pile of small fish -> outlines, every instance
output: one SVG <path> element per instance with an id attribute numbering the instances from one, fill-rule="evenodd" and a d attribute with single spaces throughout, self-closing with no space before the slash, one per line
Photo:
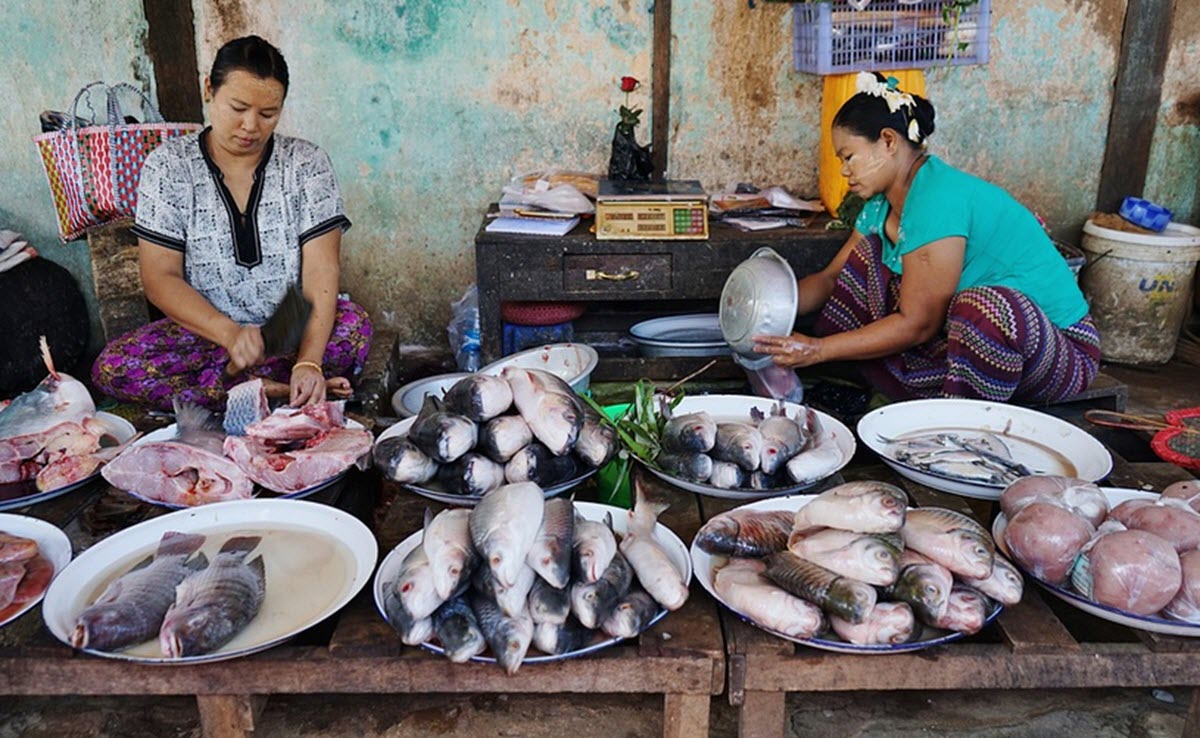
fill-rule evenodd
<path id="1" fill-rule="evenodd" d="M 712 518 L 697 534 L 696 545 L 710 554 L 730 558 L 714 571 L 714 589 L 732 608 L 770 630 L 801 640 L 821 635 L 830 627 L 844 641 L 858 645 L 895 645 L 929 639 L 921 626 L 966 633 L 978 632 L 995 606 L 990 599 L 1014 605 L 1022 596 L 1022 578 L 1015 568 L 995 552 L 992 537 L 974 520 L 945 508 L 906 508 L 907 498 L 901 489 L 883 482 L 863 481 L 844 484 L 824 492 L 794 512 L 739 509 Z"/>
<path id="2" fill-rule="evenodd" d="M 477 374 L 464 378 L 449 389 L 441 400 L 427 394 L 423 407 L 406 434 L 382 438 L 374 448 L 374 461 L 385 477 L 404 484 L 422 485 L 436 477 L 439 484 L 450 493 L 479 497 L 503 484 L 530 481 L 546 489 L 580 476 L 581 468 L 598 468 L 617 452 L 616 433 L 585 405 L 565 381 L 547 371 L 507 367 L 499 377 Z"/>
<path id="3" fill-rule="evenodd" d="M 1131 498 L 1109 509 L 1108 499 L 1096 485 L 1080 479 L 1054 476 L 1035 476 L 1021 479 L 1006 488 L 1001 497 L 1001 508 L 1008 520 L 1002 537 L 1015 562 L 1040 580 L 1061 586 L 1069 586 L 1092 601 L 1136 615 L 1162 617 L 1200 625 L 1200 482 L 1186 481 L 1169 485 L 1157 500 Z"/>
<path id="4" fill-rule="evenodd" d="M 889 455 L 899 462 L 939 476 L 970 482 L 1002 486 L 1035 473 L 1023 464 L 1015 461 L 1007 444 L 996 434 L 981 432 L 970 434 L 941 431 L 898 439 L 880 437 L 880 441 L 889 445 Z"/>
<path id="5" fill-rule="evenodd" d="M 54 490 L 87 478 L 120 451 L 104 425 L 96 419 L 94 402 L 85 386 L 67 374 L 56 372 L 46 339 L 41 337 L 41 351 L 49 374 L 37 387 L 0 406 L 0 484 L 17 483 L 35 479 L 37 489 L 43 491 Z"/>
<path id="6" fill-rule="evenodd" d="M 225 645 L 256 617 L 265 594 L 265 570 L 262 555 L 246 561 L 261 539 L 258 535 L 229 538 L 210 562 L 203 553 L 196 553 L 205 542 L 206 536 L 171 531 L 164 534 L 155 553 L 109 584 L 97 600 L 79 614 L 71 639 L 73 647 L 109 652 L 120 651 L 158 637 L 163 657 L 175 659 L 212 653 Z"/>
<path id="7" fill-rule="evenodd" d="M 41 554 L 37 541 L 0 531 L 0 622 L 6 619 L 8 615 L 41 595 L 49 585 L 54 573 L 53 564 Z"/>
<path id="8" fill-rule="evenodd" d="M 649 502 L 638 485 L 637 503 L 629 515 L 626 535 L 618 541 L 609 516 L 603 523 L 580 516 L 569 498 L 544 500 L 542 490 L 530 481 L 504 485 L 486 494 L 475 508 L 446 509 L 435 516 L 427 514 L 421 540 L 404 558 L 394 579 L 384 584 L 384 613 L 405 644 L 418 645 L 436 636 L 450 661 L 463 663 L 489 649 L 496 660 L 510 675 L 520 668 L 531 643 L 549 656 L 579 651 L 604 637 L 629 638 L 638 634 L 665 608 L 672 611 L 682 606 L 688 597 L 688 583 L 653 536 L 657 518 L 667 506 Z"/>
<path id="9" fill-rule="evenodd" d="M 668 416 L 660 440 L 662 450 L 655 459 L 656 465 L 666 473 L 686 481 L 704 483 L 723 489 L 744 489 L 763 490 L 818 481 L 835 471 L 843 461 L 841 452 L 830 435 L 825 434 L 818 416 L 811 408 L 806 408 L 804 423 L 789 418 L 784 403 L 780 402 L 767 417 L 757 409 L 751 409 L 749 422 L 717 422 L 705 411 L 670 417 L 664 405 L 663 414 Z"/>

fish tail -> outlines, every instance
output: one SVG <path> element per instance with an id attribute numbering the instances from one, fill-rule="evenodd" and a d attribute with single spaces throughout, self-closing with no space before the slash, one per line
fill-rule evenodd
<path id="1" fill-rule="evenodd" d="M 215 415 L 207 409 L 197 404 L 173 398 L 172 403 L 173 409 L 176 416 L 177 430 L 177 435 L 182 436 L 188 431 L 207 430 L 219 430 L 221 425 L 215 422 Z"/>
<path id="2" fill-rule="evenodd" d="M 261 536 L 237 536 L 226 541 L 219 550 L 219 553 L 240 553 L 247 554 L 253 550 L 261 541 Z"/>
<path id="3" fill-rule="evenodd" d="M 55 368 L 47 339 L 45 335 L 39 336 L 39 345 L 42 357 L 50 376 L 57 381 L 60 377 Z"/>
<path id="4" fill-rule="evenodd" d="M 176 531 L 168 531 L 161 537 L 156 556 L 189 555 L 198 550 L 202 546 L 206 539 L 205 535 L 195 534 L 188 534 Z"/>

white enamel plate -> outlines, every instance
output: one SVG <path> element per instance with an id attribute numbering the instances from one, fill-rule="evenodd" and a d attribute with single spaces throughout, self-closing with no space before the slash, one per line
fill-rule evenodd
<path id="1" fill-rule="evenodd" d="M 72 555 L 72 549 L 69 539 L 61 529 L 49 523 L 36 518 L 13 514 L 0 514 L 0 532 L 34 540 L 38 544 L 39 554 L 47 559 L 53 566 L 52 581 L 70 562 Z M 0 610 L 0 627 L 11 622 L 36 605 L 45 596 L 45 592 L 20 605 L 12 605 Z"/>

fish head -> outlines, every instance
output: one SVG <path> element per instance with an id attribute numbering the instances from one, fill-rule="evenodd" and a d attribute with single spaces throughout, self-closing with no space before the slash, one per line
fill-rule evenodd
<path id="1" fill-rule="evenodd" d="M 895 587 L 902 599 L 913 607 L 925 622 L 933 622 L 945 613 L 948 603 L 952 582 L 944 576 L 945 570 L 935 564 L 920 564 L 910 566 L 903 572 Z"/>
<path id="2" fill-rule="evenodd" d="M 917 630 L 913 612 L 909 605 L 905 603 L 879 603 L 873 611 L 871 617 L 877 634 L 876 641 L 895 645 L 907 643 L 913 640 Z"/>
<path id="3" fill-rule="evenodd" d="M 865 536 L 856 540 L 851 547 L 851 551 L 861 564 L 883 581 L 893 581 L 899 566 L 899 560 L 894 549 L 878 539 L 869 536 Z"/>
<path id="4" fill-rule="evenodd" d="M 558 541 L 549 541 L 543 554 L 537 562 L 535 569 L 552 587 L 561 588 L 566 585 L 570 574 L 570 559 L 561 555 Z"/>
<path id="5" fill-rule="evenodd" d="M 873 493 L 865 496 L 860 499 L 872 516 L 881 522 L 881 527 L 892 531 L 900 530 L 903 526 L 907 508 L 907 502 L 902 493 L 898 495 L 889 489 L 879 489 Z"/>
<path id="6" fill-rule="evenodd" d="M 104 644 L 108 639 L 107 634 L 122 631 L 128 627 L 130 612 L 120 602 L 94 605 L 86 609 L 78 618 L 71 636 L 71 644 L 74 648 L 81 649 L 90 647 L 103 650 Z"/>
<path id="7" fill-rule="evenodd" d="M 985 541 L 977 534 L 971 531 L 958 530 L 953 537 L 953 550 L 956 557 L 963 569 L 963 573 L 973 578 L 981 579 L 989 576 L 993 567 L 994 557 L 994 548 Z"/>
<path id="8" fill-rule="evenodd" d="M 163 654 L 169 658 L 181 658 L 187 656 L 206 653 L 210 650 L 208 633 L 210 624 L 219 618 L 219 614 L 212 612 L 207 608 L 201 607 L 178 610 L 173 607 L 167 613 L 160 631 L 160 644 Z"/>

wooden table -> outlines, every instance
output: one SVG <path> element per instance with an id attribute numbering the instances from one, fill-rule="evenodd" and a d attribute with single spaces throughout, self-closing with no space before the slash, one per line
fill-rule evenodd
<path id="1" fill-rule="evenodd" d="M 1066 605 L 1028 581 L 1022 602 L 1007 609 L 982 633 L 950 644 L 913 653 L 884 656 L 859 656 L 831 653 L 800 646 L 762 631 L 723 608 L 728 666 L 728 698 L 739 710 L 739 736 L 767 737 L 785 735 L 785 699 L 788 692 L 1008 689 L 1067 689 L 1113 687 L 1200 686 L 1200 644 L 1193 639 L 1157 635 L 1110 623 Z M 898 477 L 880 463 L 850 467 L 843 475 L 848 479 L 879 479 L 904 486 L 917 506 L 942 506 L 969 514 L 990 529 L 997 505 L 944 494 Z M 1192 477 L 1174 465 L 1158 463 L 1129 464 L 1116 456 L 1114 471 L 1106 485 L 1139 488 L 1147 484 L 1159 491 L 1170 482 Z M 1200 727 L 1200 690 L 1194 690 L 1185 735 L 1196 735 Z M 701 503 L 706 519 L 732 506 L 708 498 Z"/>
<path id="2" fill-rule="evenodd" d="M 664 736 L 707 735 L 710 697 L 724 691 L 724 650 L 716 603 L 696 584 L 688 603 L 639 637 L 587 657 L 546 664 L 529 664 L 510 677 L 494 664 L 457 665 L 424 649 L 404 646 L 375 609 L 370 584 L 342 612 L 283 645 L 255 655 L 224 662 L 184 667 L 142 665 L 78 654 L 55 640 L 43 626 L 40 606 L 0 631 L 0 695 L 195 695 L 205 736 L 243 736 L 252 731 L 256 714 L 270 694 L 399 693 L 647 693 L 664 695 Z M 442 506 L 388 484 L 381 492 L 378 474 L 353 471 L 343 482 L 320 494 L 321 501 L 351 510 L 375 530 L 382 555 L 419 527 L 426 507 L 436 510 Z M 101 482 L 21 512 L 53 522 L 66 530 L 77 553 L 104 537 L 89 523 L 113 501 L 129 499 Z M 656 484 L 653 491 L 671 501 L 662 521 L 689 543 L 700 523 L 699 508 L 693 495 Z M 132 505 L 133 516 L 159 515 L 167 511 L 140 504 Z M 587 497 L 588 488 L 578 490 L 579 498 Z"/>

